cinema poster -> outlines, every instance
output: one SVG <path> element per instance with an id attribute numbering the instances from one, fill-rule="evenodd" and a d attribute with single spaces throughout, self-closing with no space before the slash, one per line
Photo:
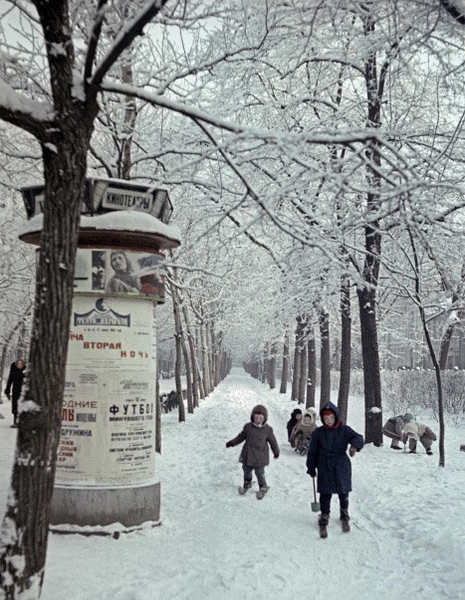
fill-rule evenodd
<path id="1" fill-rule="evenodd" d="M 100 249 L 78 248 L 76 258 L 74 282 L 74 293 L 80 293 L 113 296 L 149 297 L 160 303 L 165 301 L 165 258 L 160 252 L 144 253 L 120 249 Z"/>
<path id="2" fill-rule="evenodd" d="M 62 423 L 57 466 L 56 483 L 60 485 L 121 486 L 144 484 L 155 480 L 155 394 L 156 374 L 154 352 L 156 346 L 153 301 L 132 298 L 81 296 L 74 296 L 70 330 L 65 391 L 62 410 Z"/>

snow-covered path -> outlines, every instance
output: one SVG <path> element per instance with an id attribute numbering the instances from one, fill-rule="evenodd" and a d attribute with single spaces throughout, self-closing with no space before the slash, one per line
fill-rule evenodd
<path id="1" fill-rule="evenodd" d="M 288 445 L 285 424 L 295 404 L 237 369 L 182 423 L 178 423 L 176 412 L 163 416 L 163 448 L 158 470 L 162 484 L 162 525 L 114 538 L 109 537 L 51 534 L 42 600 L 258 600 L 270 598 L 293 600 L 297 597 L 325 600 L 342 597 L 346 600 L 391 600 L 396 597 L 430 600 L 434 598 L 461 600 L 465 599 L 465 531 L 464 524 L 465 454 L 458 449 L 465 440 L 465 427 L 448 426 L 446 438 L 446 469 L 438 468 L 437 442 L 433 445 L 434 457 L 392 452 L 388 444 L 381 448 L 366 447 L 353 460 L 353 491 L 350 496 L 351 533 L 342 533 L 338 518 L 337 496 L 333 498 L 333 512 L 327 540 L 318 539 L 317 514 L 311 512 L 312 493 L 311 480 L 305 472 L 305 458 L 297 455 Z M 253 405 L 266 404 L 282 453 L 266 470 L 270 493 L 260 502 L 251 494 L 238 496 L 237 487 L 243 480 L 238 458 L 240 447 L 225 449 L 225 442 L 235 436 L 249 419 Z M 351 398 L 349 424 L 363 434 L 363 406 L 360 399 Z M 0 421 L 3 434 L 13 437 L 6 421 Z M 428 416 L 417 415 L 418 420 L 437 428 Z"/>

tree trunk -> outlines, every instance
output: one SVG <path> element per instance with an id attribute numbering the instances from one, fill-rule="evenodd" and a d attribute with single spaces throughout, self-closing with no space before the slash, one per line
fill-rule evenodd
<path id="1" fill-rule="evenodd" d="M 213 391 L 216 386 L 216 372 L 217 354 L 217 350 L 216 341 L 214 333 L 214 326 L 211 324 L 207 324 L 207 338 L 208 336 L 210 346 L 208 356 L 209 354 L 209 366 L 210 376 L 211 390 Z"/>
<path id="2" fill-rule="evenodd" d="M 298 403 L 301 404 L 305 403 L 306 398 L 307 382 L 308 366 L 307 349 L 306 345 L 302 345 L 300 356 L 300 375 L 299 382 L 298 399 Z M 304 342 L 304 340 L 301 341 Z"/>
<path id="3" fill-rule="evenodd" d="M 348 415 L 348 403 L 350 387 L 351 359 L 351 309 L 350 286 L 349 278 L 344 275 L 341 279 L 341 300 L 340 304 L 341 324 L 341 347 L 340 370 L 340 375 L 338 397 L 338 407 L 341 421 L 346 424 Z"/>
<path id="4" fill-rule="evenodd" d="M 301 369 L 301 360 L 300 356 L 301 352 L 300 340 L 299 335 L 299 324 L 296 330 L 295 339 L 294 358 L 294 362 L 292 380 L 292 395 L 291 400 L 298 400 L 299 394 L 299 388 Z"/>
<path id="5" fill-rule="evenodd" d="M 202 360 L 202 338 L 200 328 L 198 325 L 195 330 L 196 345 L 196 362 L 198 374 L 199 394 L 201 399 L 205 399 L 207 394 L 205 390 L 205 386 L 203 380 L 201 366 L 199 363 L 199 359 Z"/>
<path id="6" fill-rule="evenodd" d="M 321 342 L 321 359 L 320 364 L 321 370 L 320 393 L 320 409 L 325 404 L 331 400 L 331 366 L 330 349 L 329 326 L 329 315 L 326 310 L 321 309 L 319 315 L 320 338 Z"/>
<path id="7" fill-rule="evenodd" d="M 189 355 L 184 337 L 182 330 L 181 331 L 181 346 L 184 362 L 185 373 L 186 379 L 186 398 L 187 402 L 188 412 L 192 414 L 194 412 L 194 408 L 192 388 L 192 375 L 190 362 Z"/>
<path id="8" fill-rule="evenodd" d="M 307 387 L 306 396 L 306 408 L 315 407 L 316 392 L 317 378 L 317 369 L 316 352 L 315 339 L 313 334 L 308 339 L 307 345 L 308 365 Z"/>
<path id="9" fill-rule="evenodd" d="M 306 321 L 304 317 L 298 315 L 297 319 L 295 348 L 293 381 L 292 390 L 293 400 L 297 400 L 299 404 L 304 402 L 306 388 L 307 368 L 307 361 L 306 348 L 305 333 Z"/>
<path id="10" fill-rule="evenodd" d="M 445 370 L 447 367 L 447 362 L 450 345 L 454 330 L 454 324 L 450 323 L 447 327 L 445 332 L 441 340 L 440 347 L 439 362 L 438 362 L 440 370 Z"/>
<path id="11" fill-rule="evenodd" d="M 362 288 L 357 290 L 359 305 L 362 349 L 365 403 L 365 443 L 372 443 L 376 446 L 381 446 L 383 442 L 382 433 L 381 388 L 380 368 L 375 305 L 375 293 L 373 289 Z"/>
<path id="12" fill-rule="evenodd" d="M 263 370 L 261 376 L 261 382 L 264 383 L 267 381 L 268 372 L 269 360 L 269 343 L 265 341 L 265 344 L 263 352 Z"/>
<path id="13" fill-rule="evenodd" d="M 189 348 L 192 376 L 192 391 L 194 408 L 199 406 L 201 380 L 197 358 L 196 347 L 194 341 L 194 337 L 192 332 L 188 310 L 186 304 L 182 303 L 182 312 L 186 328 L 186 332 Z"/>
<path id="14" fill-rule="evenodd" d="M 226 353 L 223 348 L 223 332 L 219 331 L 216 336 L 218 352 L 217 366 L 216 373 L 216 386 L 224 379 Z"/>
<path id="15" fill-rule="evenodd" d="M 439 359 L 439 368 L 444 371 L 447 367 L 447 360 L 451 341 L 455 327 L 460 324 L 463 318 L 463 310 L 457 309 L 457 306 L 463 303 L 464 290 L 465 286 L 465 262 L 462 262 L 461 275 L 459 283 L 452 291 L 452 304 L 453 316 L 451 313 L 449 316 L 446 330 L 441 341 Z M 449 282 L 449 278 L 442 268 L 438 267 L 444 289 L 451 289 L 451 285 Z M 462 365 L 456 365 L 460 367 Z"/>
<path id="16" fill-rule="evenodd" d="M 174 317 L 176 336 L 179 337 L 184 364 L 186 380 L 186 389 L 188 413 L 194 413 L 192 389 L 192 376 L 189 356 L 186 345 L 182 323 L 182 307 L 184 303 L 181 298 L 176 285 L 178 278 L 177 268 L 173 267 L 173 284 L 170 285 L 173 304 Z M 177 393 L 180 393 L 181 403 L 183 397 L 181 385 L 181 391 L 177 389 Z"/>
<path id="17" fill-rule="evenodd" d="M 176 289 L 175 284 L 169 283 L 172 301 L 174 319 L 175 333 L 175 383 L 178 405 L 178 418 L 179 422 L 185 422 L 185 410 L 182 391 L 182 333 L 179 301 Z"/>
<path id="18" fill-rule="evenodd" d="M 289 333 L 287 325 L 284 333 L 283 352 L 283 357 L 280 390 L 281 395 L 287 393 L 287 386 L 289 374 L 290 349 L 289 346 Z"/>
<path id="19" fill-rule="evenodd" d="M 212 323 L 207 326 L 209 332 L 210 346 L 209 358 L 211 387 L 212 391 L 216 388 L 216 368 L 218 357 L 218 351 L 217 344 L 214 331 L 214 324 Z"/>
<path id="20" fill-rule="evenodd" d="M 43 145 L 45 189 L 44 218 L 37 274 L 33 328 L 28 359 L 28 372 L 24 388 L 24 401 L 31 403 L 29 410 L 20 412 L 18 431 L 11 483 L 12 492 L 9 496 L 3 524 L 9 531 L 8 538 L 3 538 L 0 556 L 0 584 L 7 598 L 14 598 L 31 587 L 41 589 L 44 571 L 52 495 L 54 485 L 57 449 L 61 430 L 61 413 L 65 379 L 69 326 L 72 308 L 74 267 L 81 207 L 86 173 L 86 157 L 95 108 L 87 113 L 78 111 L 70 104 L 67 117 L 51 136 L 49 146 Z"/>
<path id="21" fill-rule="evenodd" d="M 276 385 L 276 381 L 277 359 L 277 342 L 273 341 L 271 348 L 270 357 L 268 367 L 268 382 L 270 389 L 275 389 Z"/>
<path id="22" fill-rule="evenodd" d="M 443 394 L 441 370 L 437 360 L 433 345 L 427 324 L 426 316 L 420 293 L 419 261 L 414 239 L 410 227 L 408 231 L 413 254 L 415 268 L 414 272 L 415 282 L 415 298 L 419 309 L 423 330 L 435 372 L 437 385 L 438 408 L 439 428 L 440 426 L 439 439 L 439 467 L 445 467 L 445 434 L 444 411 Z"/>
<path id="23" fill-rule="evenodd" d="M 210 375 L 209 358 L 208 337 L 205 325 L 200 325 L 201 344 L 202 350 L 202 366 L 204 386 L 205 395 L 208 396 L 212 391 Z"/>
<path id="24" fill-rule="evenodd" d="M 357 290 L 359 303 L 365 396 L 365 441 L 380 447 L 383 443 L 382 426 L 382 409 L 381 384 L 376 312 L 376 298 L 381 256 L 381 238 L 379 222 L 375 215 L 379 211 L 381 182 L 380 176 L 381 162 L 379 142 L 373 141 L 367 151 L 367 178 L 369 190 L 367 194 L 367 223 L 364 228 L 365 240 L 365 255 L 362 275 L 365 284 L 360 284 Z M 381 103 L 383 95 L 384 83 L 389 63 L 382 66 L 383 77 L 378 81 L 376 49 L 365 60 L 365 80 L 368 104 L 367 119 L 367 127 L 377 129 L 381 123 Z M 367 39 L 375 32 L 375 19 L 368 9 L 363 17 L 364 32 Z"/>
<path id="25" fill-rule="evenodd" d="M 117 161 L 118 169 L 118 177 L 129 181 L 132 167 L 132 158 L 131 154 L 133 139 L 133 135 L 136 123 L 137 114 L 136 105 L 136 100 L 131 97 L 125 97 L 124 102 L 125 109 L 124 112 L 124 121 L 122 131 L 122 135 L 120 156 Z M 133 75 L 132 58 L 127 51 L 127 57 L 122 68 L 122 82 L 126 84 L 133 85 L 134 81 Z"/>

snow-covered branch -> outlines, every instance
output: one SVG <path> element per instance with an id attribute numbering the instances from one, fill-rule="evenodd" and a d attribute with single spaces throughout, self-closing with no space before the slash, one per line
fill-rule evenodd
<path id="1" fill-rule="evenodd" d="M 344 133 L 328 131 L 316 133 L 310 132 L 303 132 L 298 134 L 281 132 L 274 129 L 259 129 L 237 123 L 213 116 L 206 112 L 157 94 L 149 93 L 129 85 L 104 82 L 101 86 L 102 90 L 137 98 L 145 101 L 155 106 L 163 107 L 190 118 L 236 134 L 244 134 L 257 139 L 279 142 L 284 141 L 290 144 L 301 142 L 323 145 L 332 144 L 339 144 L 344 145 L 359 142 L 380 142 L 381 138 L 373 131 L 368 131 L 364 129 L 357 129 Z"/>
<path id="2" fill-rule="evenodd" d="M 127 26 L 123 28 L 117 36 L 113 45 L 104 58 L 97 67 L 87 84 L 94 86 L 99 87 L 104 77 L 121 55 L 131 44 L 137 36 L 142 35 L 144 28 L 161 10 L 168 0 L 153 0 L 148 3 L 146 7 L 137 12 L 137 14 Z"/>
<path id="3" fill-rule="evenodd" d="M 44 137 L 45 130 L 53 121 L 54 116 L 53 105 L 36 102 L 18 93 L 4 81 L 0 79 L 0 118 L 10 123 L 26 130 L 40 140 Z"/>

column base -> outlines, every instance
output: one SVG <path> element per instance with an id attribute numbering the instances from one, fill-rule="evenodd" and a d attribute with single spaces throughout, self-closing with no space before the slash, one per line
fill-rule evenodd
<path id="1" fill-rule="evenodd" d="M 146 522 L 155 522 L 159 520 L 160 510 L 160 482 L 143 486 L 122 488 L 118 487 L 110 488 L 76 487 L 56 485 L 53 493 L 50 523 L 52 525 L 103 526 L 120 523 L 127 528 L 132 528 Z"/>

